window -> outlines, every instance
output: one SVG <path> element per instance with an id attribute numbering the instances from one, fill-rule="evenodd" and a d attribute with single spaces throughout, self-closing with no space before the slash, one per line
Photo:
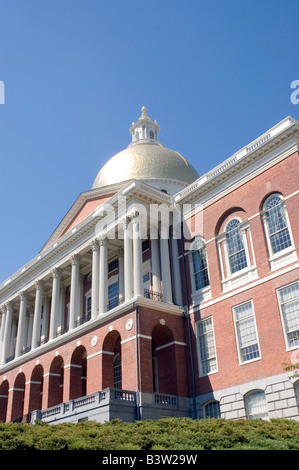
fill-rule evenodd
<path id="1" fill-rule="evenodd" d="M 239 359 L 240 363 L 242 363 L 256 359 L 260 357 L 260 353 L 259 349 L 257 333 L 252 303 L 253 302 L 249 301 L 233 308 L 233 312 L 236 332 L 238 349 Z"/>
<path id="2" fill-rule="evenodd" d="M 278 194 L 272 194 L 266 201 L 263 207 L 264 211 L 264 220 L 266 233 L 269 247 L 270 255 L 274 255 L 279 252 L 291 246 L 292 244 L 290 233 L 288 225 L 287 214 L 282 196 Z"/>
<path id="3" fill-rule="evenodd" d="M 296 282 L 282 288 L 278 289 L 278 296 L 280 308 L 285 334 L 287 346 L 288 348 L 299 347 L 299 281 Z"/>
<path id="4" fill-rule="evenodd" d="M 209 373 L 217 370 L 217 364 L 215 343 L 212 318 L 211 317 L 202 320 L 197 323 L 198 344 L 199 362 L 199 367 L 200 375 L 206 375 Z"/>
<path id="5" fill-rule="evenodd" d="M 109 273 L 117 269 L 118 269 L 119 265 L 119 261 L 117 258 L 112 261 L 108 263 L 108 273 Z"/>
<path id="6" fill-rule="evenodd" d="M 265 394 L 263 390 L 257 390 L 250 392 L 246 395 L 245 400 L 247 415 L 248 419 L 268 419 L 268 412 L 266 398 Z"/>
<path id="7" fill-rule="evenodd" d="M 119 389 L 123 388 L 122 387 L 121 368 L 121 357 L 120 353 L 117 353 L 114 357 L 114 388 Z"/>
<path id="8" fill-rule="evenodd" d="M 195 287 L 196 290 L 202 289 L 210 284 L 207 266 L 206 248 L 204 245 L 192 253 L 193 273 L 194 273 Z"/>
<path id="9" fill-rule="evenodd" d="M 118 281 L 108 286 L 108 308 L 111 309 L 117 306 L 118 306 L 119 302 Z"/>
<path id="10" fill-rule="evenodd" d="M 226 228 L 227 236 L 227 243 L 228 253 L 230 268 L 232 274 L 243 269 L 247 267 L 247 262 L 245 249 L 244 245 L 243 236 L 240 229 L 240 221 L 237 219 L 232 219 L 228 224 Z"/>
<path id="11" fill-rule="evenodd" d="M 86 298 L 86 317 L 90 319 L 91 317 L 92 300 L 91 296 L 89 294 Z"/>
<path id="12" fill-rule="evenodd" d="M 142 241 L 142 252 L 143 252 L 149 249 L 149 239 L 145 239 L 147 240 Z"/>
<path id="13" fill-rule="evenodd" d="M 211 401 L 207 403 L 206 403 L 203 408 L 204 412 L 204 418 L 221 418 L 220 407 L 220 405 L 218 401 Z"/>

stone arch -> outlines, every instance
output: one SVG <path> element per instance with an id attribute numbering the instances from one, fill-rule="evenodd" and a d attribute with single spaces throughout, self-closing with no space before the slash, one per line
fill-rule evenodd
<path id="1" fill-rule="evenodd" d="M 71 367 L 70 374 L 70 388 L 69 393 L 70 399 L 78 398 L 86 395 L 86 389 L 87 367 L 87 353 L 85 348 L 82 344 L 74 350 L 71 358 L 71 362 L 70 367 Z"/>
<path id="2" fill-rule="evenodd" d="M 6 421 L 7 409 L 8 400 L 9 388 L 9 384 L 7 380 L 3 380 L 3 381 L 0 386 L 0 420 L 1 422 L 5 422 Z"/>
<path id="3" fill-rule="evenodd" d="M 49 376 L 48 402 L 47 407 L 55 406 L 63 402 L 63 394 L 64 372 L 64 362 L 61 356 L 57 355 L 53 360 L 50 367 Z"/>
<path id="4" fill-rule="evenodd" d="M 44 373 L 43 367 L 39 364 L 40 365 L 36 365 L 32 372 L 30 382 L 29 402 L 28 413 L 36 410 L 41 410 L 42 406 L 43 381 L 43 377 Z"/>
<path id="5" fill-rule="evenodd" d="M 109 387 L 114 388 L 117 384 L 117 388 L 122 388 L 121 386 L 122 382 L 121 377 L 121 365 L 122 361 L 121 354 L 121 336 L 117 330 L 113 330 L 107 334 L 103 342 L 102 355 L 102 379 L 103 389 Z M 116 371 L 115 365 L 117 360 L 118 367 Z M 115 376 L 117 372 L 118 377 Z M 116 383 L 116 378 L 118 379 Z"/>
<path id="6" fill-rule="evenodd" d="M 12 402 L 12 406 L 11 421 L 16 421 L 21 422 L 23 418 L 24 401 L 25 389 L 25 376 L 23 372 L 20 372 L 17 376 L 15 380 L 13 389 L 12 391 L 13 395 Z"/>
<path id="7" fill-rule="evenodd" d="M 152 331 L 152 346 L 153 368 L 153 377 L 154 391 L 156 392 L 177 395 L 177 373 L 174 337 L 172 331 L 167 326 L 159 324 L 154 327 Z"/>

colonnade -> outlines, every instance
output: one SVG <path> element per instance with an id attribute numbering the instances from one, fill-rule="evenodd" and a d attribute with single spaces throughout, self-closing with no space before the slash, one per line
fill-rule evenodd
<path id="1" fill-rule="evenodd" d="M 2 313 L 0 331 L 0 366 L 11 360 L 39 347 L 44 342 L 51 341 L 63 332 L 62 317 L 62 312 L 65 305 L 65 287 L 61 281 L 61 266 L 54 266 L 51 272 L 51 296 L 45 295 L 45 281 L 49 284 L 49 277 L 39 278 L 28 288 L 1 306 Z M 163 296 L 163 302 L 173 304 L 182 305 L 181 281 L 177 240 L 169 237 L 169 232 L 162 227 L 160 231 L 160 237 L 151 238 L 151 290 Z M 126 217 L 123 227 L 123 244 L 118 253 L 118 282 L 119 298 L 126 302 L 144 295 L 143 280 L 143 261 L 140 219 L 138 213 L 131 217 Z M 89 319 L 93 320 L 106 313 L 109 308 L 108 295 L 108 254 L 109 240 L 104 233 L 90 241 L 91 259 L 91 314 Z M 71 269 L 70 296 L 68 315 L 68 331 L 72 330 L 79 325 L 78 319 L 82 313 L 82 277 L 80 273 L 80 251 L 71 255 L 69 261 Z M 28 302 L 28 293 L 33 300 Z"/>

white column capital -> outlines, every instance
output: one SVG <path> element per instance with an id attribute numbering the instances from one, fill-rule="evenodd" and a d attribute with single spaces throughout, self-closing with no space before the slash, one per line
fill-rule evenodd
<path id="1" fill-rule="evenodd" d="M 20 301 L 26 301 L 27 299 L 27 291 L 22 291 L 19 293 Z"/>
<path id="2" fill-rule="evenodd" d="M 79 266 L 80 262 L 80 255 L 78 254 L 75 254 L 71 255 L 70 259 L 72 266 Z"/>
<path id="3" fill-rule="evenodd" d="M 90 245 L 92 249 L 92 251 L 97 251 L 99 248 L 99 243 L 98 239 L 93 239 L 90 243 Z"/>
<path id="4" fill-rule="evenodd" d="M 54 267 L 51 272 L 52 273 L 52 277 L 55 278 L 60 278 L 61 272 L 60 268 L 56 267 Z"/>
<path id="5" fill-rule="evenodd" d="M 38 290 L 43 290 L 44 284 L 45 283 L 41 280 L 39 279 L 37 280 L 36 280 L 34 284 L 37 291 Z"/>

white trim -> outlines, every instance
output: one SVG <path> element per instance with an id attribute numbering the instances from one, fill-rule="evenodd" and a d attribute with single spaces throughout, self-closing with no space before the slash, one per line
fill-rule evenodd
<path id="1" fill-rule="evenodd" d="M 187 346 L 187 344 L 182 342 L 175 341 L 171 341 L 173 342 L 170 342 L 166 344 L 162 345 L 158 347 L 156 347 L 156 351 L 163 349 L 170 346 L 175 345 Z"/>
<path id="2" fill-rule="evenodd" d="M 196 346 L 198 362 L 198 376 L 199 378 L 208 376 L 210 375 L 218 372 L 218 362 L 216 344 L 214 326 L 214 320 L 212 315 L 209 316 L 204 318 L 202 318 L 195 322 L 196 336 Z M 212 325 L 213 339 L 215 351 L 216 367 L 216 369 L 206 373 L 203 372 L 202 361 L 200 350 L 200 345 L 199 336 L 201 336 L 199 333 L 198 328 L 199 330 L 199 325 L 203 323 L 211 318 Z"/>
<path id="3" fill-rule="evenodd" d="M 250 299 L 233 306 L 232 307 L 232 311 L 233 319 L 235 334 L 236 347 L 237 349 L 239 366 L 253 362 L 261 359 L 262 358 L 260 346 L 259 342 L 258 329 L 257 327 L 255 313 L 253 301 L 254 300 Z M 238 333 L 236 325 L 237 322 L 235 318 L 235 309 L 242 306 L 243 305 L 247 304 L 249 303 L 251 304 L 252 314 L 254 322 L 256 336 L 258 348 L 259 348 L 259 356 L 255 358 L 246 361 L 242 360 L 241 355 L 241 350 L 239 342 Z"/>
<path id="4" fill-rule="evenodd" d="M 279 291 L 292 285 L 297 283 L 298 285 L 298 279 L 296 280 L 288 283 L 275 289 L 278 303 L 281 321 L 282 326 L 283 330 L 284 338 L 286 349 L 286 351 L 294 350 L 298 349 L 299 346 L 295 346 L 291 347 L 286 329 L 285 321 L 282 309 L 279 293 Z"/>
<path id="5" fill-rule="evenodd" d="M 283 270 L 281 271 L 276 271 L 275 273 L 271 274 L 270 275 L 249 284 L 245 284 L 247 285 L 222 296 L 208 302 L 204 305 L 201 305 L 200 308 L 201 309 L 206 308 L 217 303 L 227 299 L 227 298 L 232 297 L 247 290 L 255 287 L 266 282 L 289 272 L 298 268 L 299 268 L 299 262 L 295 265 L 289 266 Z M 198 308 L 197 309 L 193 309 L 193 313 L 194 312 L 200 309 Z"/>

